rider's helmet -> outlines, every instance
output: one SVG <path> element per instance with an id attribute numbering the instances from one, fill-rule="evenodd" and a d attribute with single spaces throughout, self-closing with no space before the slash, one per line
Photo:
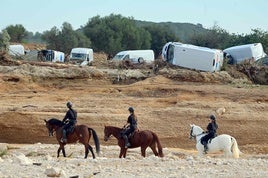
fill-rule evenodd
<path id="1" fill-rule="evenodd" d="M 68 108 L 72 108 L 72 102 L 68 101 L 70 102 L 66 102 L 68 103 L 66 104 Z"/>
<path id="2" fill-rule="evenodd" d="M 129 112 L 134 112 L 134 111 L 133 107 L 129 107 L 128 111 L 129 109 Z"/>
<path id="3" fill-rule="evenodd" d="M 210 115 L 210 119 L 214 121 L 216 120 L 216 117 L 214 115 Z"/>

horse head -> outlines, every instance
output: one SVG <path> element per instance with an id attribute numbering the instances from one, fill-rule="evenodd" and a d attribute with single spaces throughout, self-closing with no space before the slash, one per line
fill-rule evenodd
<path id="1" fill-rule="evenodd" d="M 203 129 L 200 127 L 196 125 L 192 124 L 189 126 L 191 127 L 190 132 L 190 139 L 191 139 L 202 134 L 203 134 Z"/>
<path id="2" fill-rule="evenodd" d="M 122 129 L 117 127 L 109 126 L 105 126 L 104 131 L 104 141 L 108 141 L 108 140 L 112 135 L 117 138 L 121 137 L 120 136 L 120 133 Z"/>
<path id="3" fill-rule="evenodd" d="M 48 129 L 49 135 L 49 136 L 53 136 L 54 131 L 59 127 L 61 127 L 63 125 L 62 121 L 61 121 L 57 119 L 51 118 L 53 119 L 47 120 L 49 121 L 45 120 L 44 120 L 46 124 L 46 128 Z"/>
<path id="4" fill-rule="evenodd" d="M 46 124 L 46 128 L 48 129 L 49 136 L 53 136 L 54 129 L 53 129 L 52 125 L 49 124 L 49 121 L 45 120 L 44 120 Z"/>
<path id="5" fill-rule="evenodd" d="M 108 126 L 105 126 L 104 131 L 104 141 L 108 141 L 109 137 L 112 135 L 109 129 L 108 130 Z"/>

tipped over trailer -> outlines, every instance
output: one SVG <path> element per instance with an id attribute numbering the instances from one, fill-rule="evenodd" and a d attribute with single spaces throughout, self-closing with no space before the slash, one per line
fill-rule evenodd
<path id="1" fill-rule="evenodd" d="M 235 64 L 240 63 L 246 60 L 248 60 L 253 61 L 253 62 L 266 56 L 265 51 L 264 53 L 263 47 L 261 43 L 253 43 L 255 44 L 250 44 L 235 46 L 228 48 L 223 50 L 224 54 L 228 60 L 228 63 L 231 64 Z"/>
<path id="2" fill-rule="evenodd" d="M 187 68 L 192 69 L 211 72 L 220 71 L 221 68 L 223 64 L 223 52 L 220 50 L 216 49 L 212 49 L 204 47 L 197 46 L 189 44 L 185 44 L 177 42 L 167 42 L 169 43 L 165 44 L 162 50 L 162 59 L 174 65 Z"/>
<path id="3" fill-rule="evenodd" d="M 57 62 L 64 62 L 65 58 L 65 54 L 63 52 L 52 50 L 42 50 L 38 52 L 38 59 L 42 61 Z"/>

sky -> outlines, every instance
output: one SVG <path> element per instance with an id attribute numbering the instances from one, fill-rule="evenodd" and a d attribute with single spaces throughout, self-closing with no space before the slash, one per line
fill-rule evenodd
<path id="1" fill-rule="evenodd" d="M 259 29 L 264 31 L 268 31 L 268 25 L 267 21 L 268 13 L 268 0 L 182 0 L 97 0 L 5 0 L 0 2 L 0 31 L 10 25 L 22 24 L 28 32 L 43 32 L 49 30 L 54 27 L 61 29 L 63 22 L 69 22 L 75 30 L 82 26 L 86 25 L 90 18 L 97 16 L 104 17 L 112 14 L 121 15 L 125 17 L 132 17 L 136 20 L 155 22 L 166 22 L 183 23 L 202 24 L 204 28 L 212 28 L 215 24 L 230 33 L 241 34 L 249 34 L 252 29 Z"/>

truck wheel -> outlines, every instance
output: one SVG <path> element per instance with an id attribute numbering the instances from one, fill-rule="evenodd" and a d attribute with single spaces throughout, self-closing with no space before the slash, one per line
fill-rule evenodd
<path id="1" fill-rule="evenodd" d="M 144 63 L 144 59 L 141 57 L 139 58 L 138 59 L 138 63 Z"/>

